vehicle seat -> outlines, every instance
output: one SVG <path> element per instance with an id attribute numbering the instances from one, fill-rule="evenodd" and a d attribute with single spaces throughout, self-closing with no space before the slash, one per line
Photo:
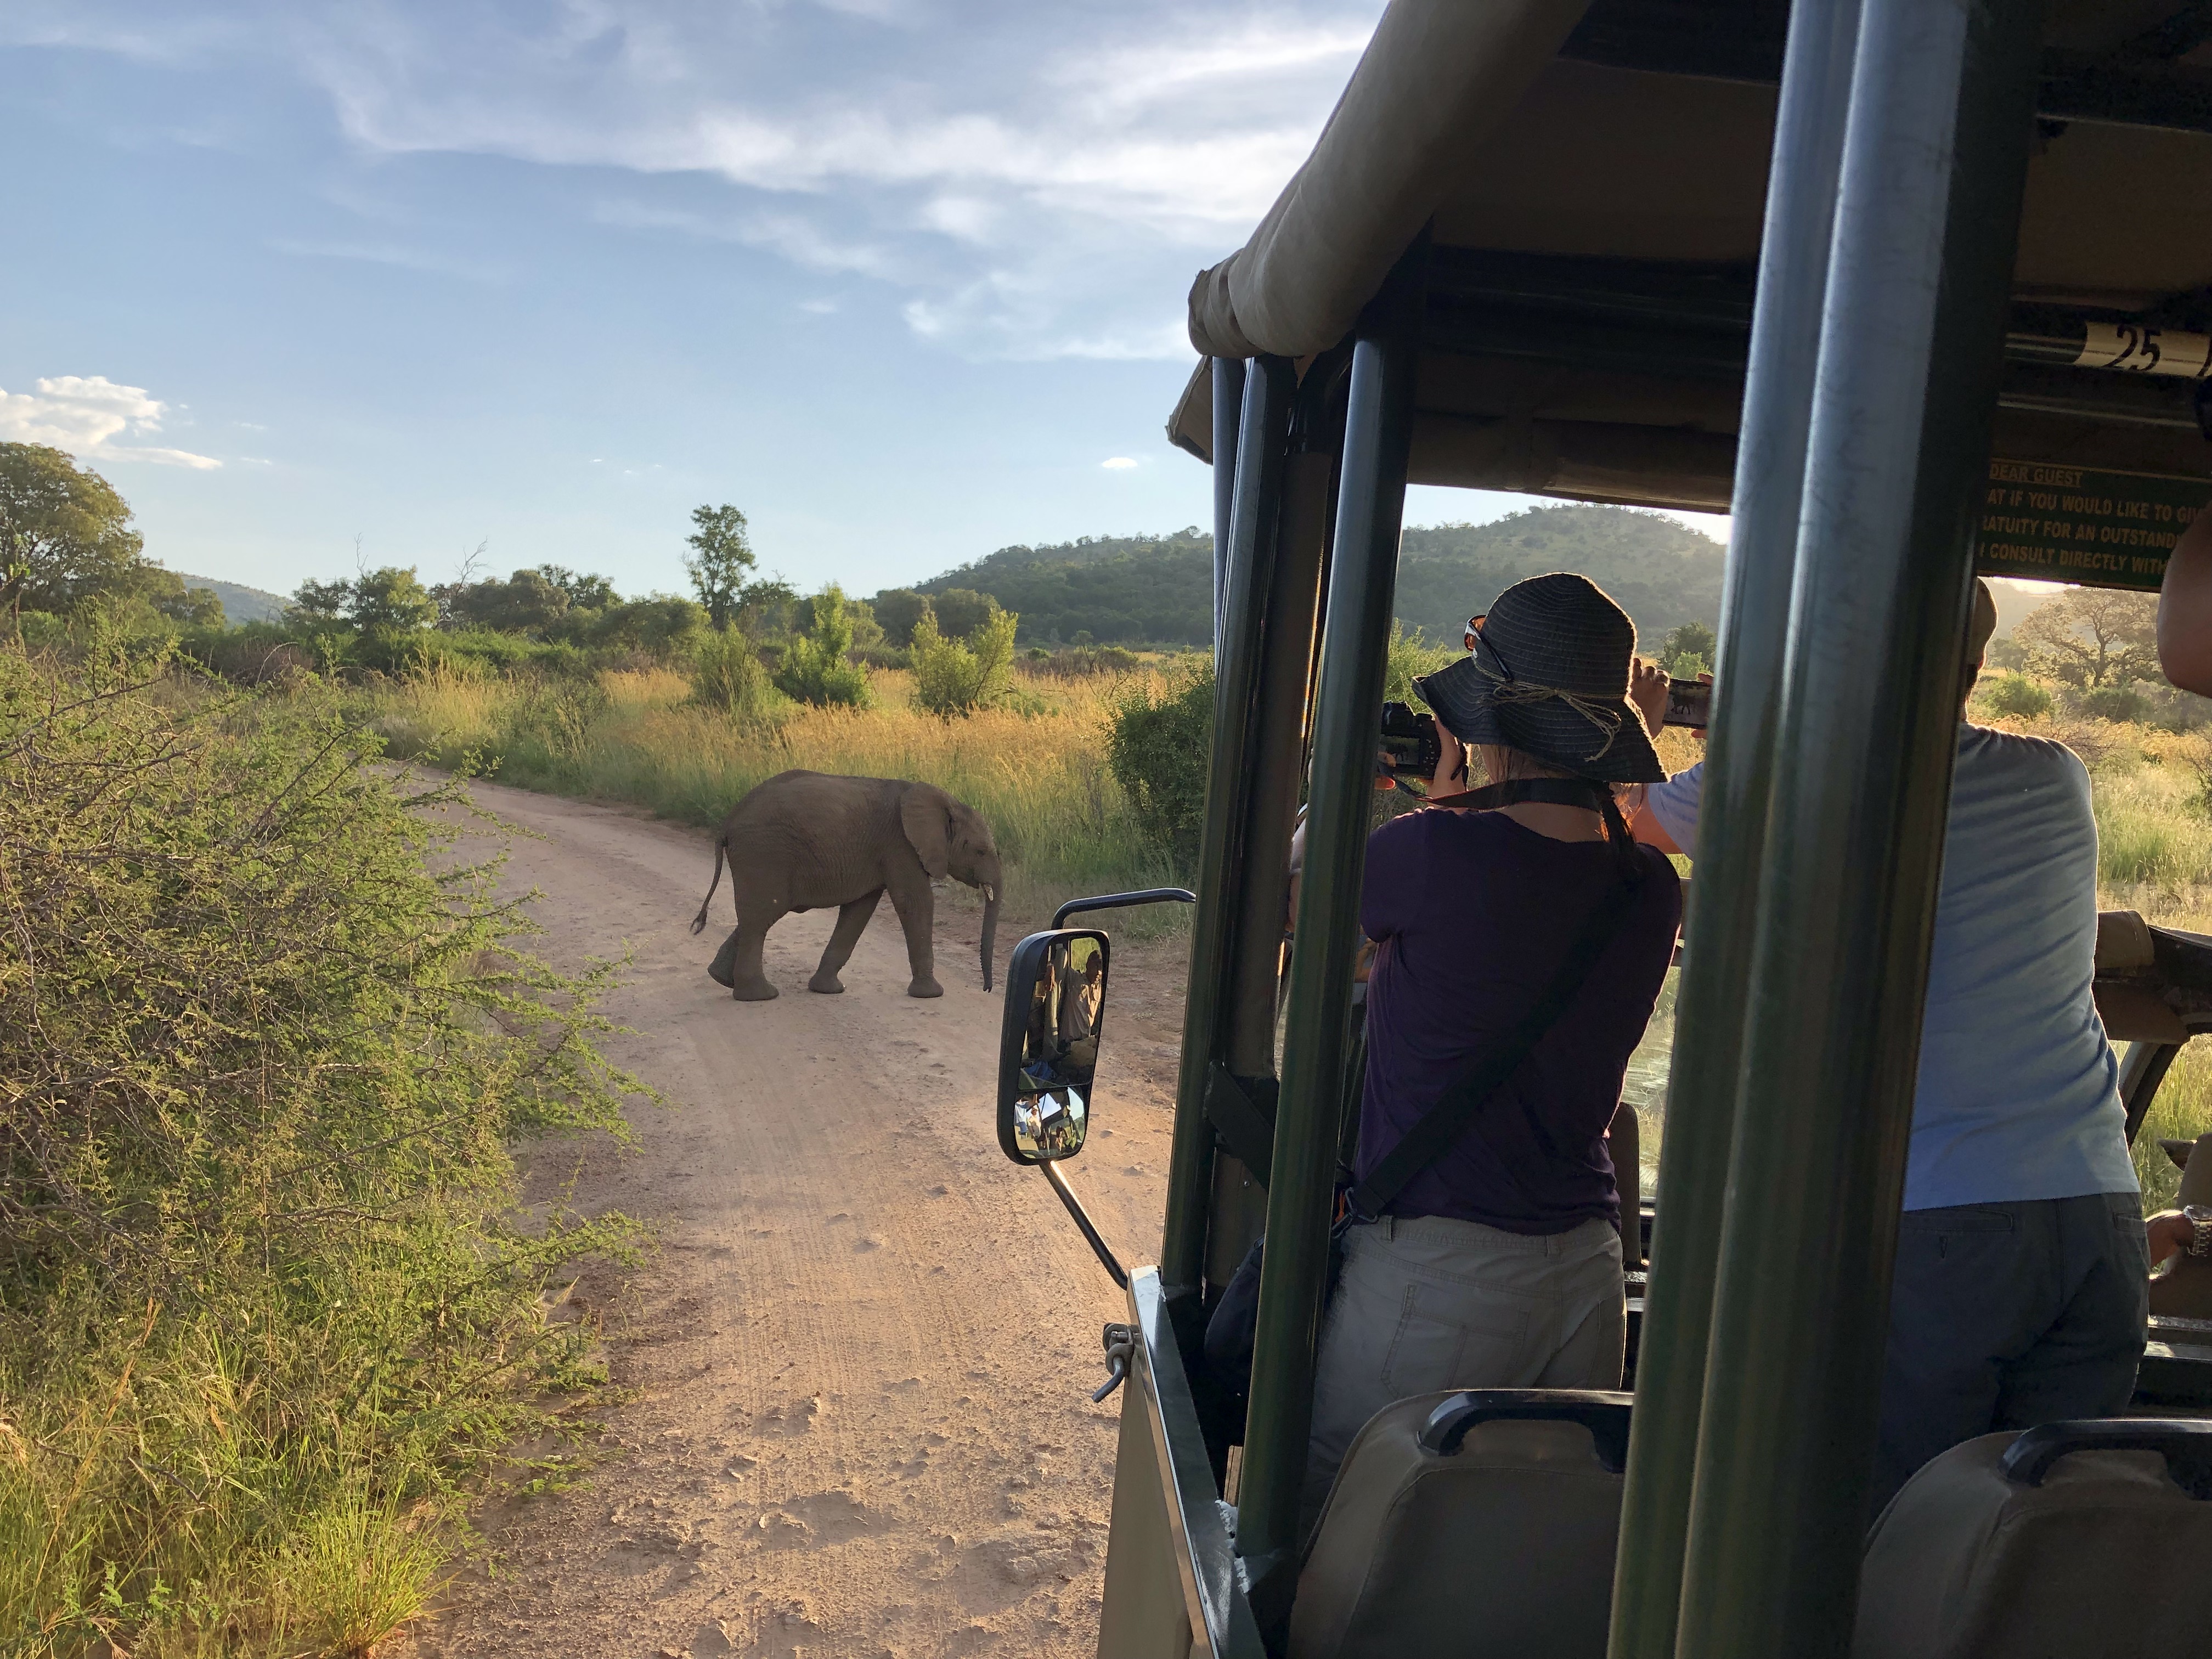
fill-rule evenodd
<path id="1" fill-rule="evenodd" d="M 1303 1566 L 1289 1626 L 1289 1659 L 1604 1659 L 1632 1397 L 1625 1393 L 1559 1390 L 1477 1390 L 1414 1396 L 1378 1412 L 1354 1439 L 1324 1507 Z"/>
<path id="2" fill-rule="evenodd" d="M 1890 1503 L 1868 1539 L 1853 1659 L 2069 1659 L 2081 1656 L 2194 1651 L 2212 1626 L 2212 1425 L 2157 1419 L 2053 1423 L 2022 1432 L 1985 1435 L 1953 1448 L 1922 1468 Z"/>

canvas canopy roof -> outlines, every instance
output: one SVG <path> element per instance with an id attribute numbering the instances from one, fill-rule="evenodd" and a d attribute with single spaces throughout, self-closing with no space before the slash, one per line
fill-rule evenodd
<path id="1" fill-rule="evenodd" d="M 1242 249 L 1199 276 L 1189 297 L 1189 337 L 1202 356 L 1312 357 L 1342 341 L 1391 266 L 1425 223 L 1437 251 L 1418 388 L 1412 481 L 1715 510 L 1728 501 L 1787 8 L 1766 0 L 1393 0 L 1312 153 Z M 2030 171 L 2014 286 L 2020 316 L 2132 318 L 2205 331 L 2212 316 L 2212 9 L 2160 0 L 2057 0 L 2046 43 L 2040 137 Z M 2074 408 L 2081 372 L 2021 362 L 2009 368 L 1996 449 L 2017 459 L 2212 477 L 2212 454 L 2176 385 L 2100 387 L 2100 416 Z M 1201 363 L 1170 420 L 1171 440 L 1210 459 L 1212 386 Z"/>

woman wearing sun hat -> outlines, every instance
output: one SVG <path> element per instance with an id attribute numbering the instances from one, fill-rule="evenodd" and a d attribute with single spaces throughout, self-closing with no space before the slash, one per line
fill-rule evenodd
<path id="1" fill-rule="evenodd" d="M 1436 714 L 1444 751 L 1427 809 L 1395 817 L 1370 837 L 1362 907 L 1363 932 L 1378 945 L 1369 982 L 1365 1079 L 1354 1204 L 1407 1168 L 1412 1132 L 1449 1094 L 1473 1103 L 1467 1126 L 1346 1233 L 1344 1265 L 1320 1337 L 1305 1511 L 1312 1520 L 1353 1437 L 1375 1411 L 1411 1395 L 1460 1388 L 1616 1388 L 1620 1379 L 1626 1327 L 1617 1190 L 1604 1137 L 1670 961 L 1681 913 L 1679 881 L 1667 858 L 1629 838 L 1613 788 L 1666 776 L 1642 720 L 1629 701 L 1636 630 L 1627 614 L 1587 578 L 1555 573 L 1515 584 L 1480 621 L 1469 657 L 1415 684 Z M 1462 793 L 1465 744 L 1480 753 L 1489 787 Z M 1480 1081 L 1509 1063 L 1502 1084 Z"/>

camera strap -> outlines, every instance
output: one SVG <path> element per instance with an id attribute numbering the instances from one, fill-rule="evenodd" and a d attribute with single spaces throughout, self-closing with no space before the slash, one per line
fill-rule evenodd
<path id="1" fill-rule="evenodd" d="M 1346 1197 L 1346 1212 L 1336 1224 L 1339 1237 L 1348 1225 L 1372 1221 L 1386 1212 L 1405 1187 L 1451 1149 L 1540 1042 L 1566 1012 L 1607 945 L 1615 939 L 1643 885 L 1641 869 L 1614 884 L 1592 911 L 1553 975 L 1521 1020 L 1500 1036 L 1490 1049 L 1452 1081 L 1442 1096 Z M 1531 780 L 1525 783 L 1555 783 L 1565 781 Z"/>

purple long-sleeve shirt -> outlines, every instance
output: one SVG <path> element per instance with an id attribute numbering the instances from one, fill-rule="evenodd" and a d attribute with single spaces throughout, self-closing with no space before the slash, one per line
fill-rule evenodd
<path id="1" fill-rule="evenodd" d="M 1620 878 L 1616 854 L 1602 842 L 1557 842 L 1498 813 L 1429 810 L 1406 814 L 1379 828 L 1369 840 L 1362 908 L 1363 931 L 1379 945 L 1369 986 L 1366 1074 L 1358 1164 L 1364 1178 L 1441 1096 L 1447 1084 L 1523 1018 L 1550 982 L 1596 905 Z M 1670 960 L 1680 919 L 1680 885 L 1671 864 L 1652 848 L 1637 849 L 1647 868 L 1638 896 L 1568 1007 L 1454 1147 L 1410 1182 L 1390 1208 L 1399 1217 L 1444 1216 L 1526 1235 L 1554 1235 L 1595 1217 L 1618 1222 L 1620 1202 L 1605 1134 L 1620 1102 L 1626 1066 L 1649 1021 Z"/>

